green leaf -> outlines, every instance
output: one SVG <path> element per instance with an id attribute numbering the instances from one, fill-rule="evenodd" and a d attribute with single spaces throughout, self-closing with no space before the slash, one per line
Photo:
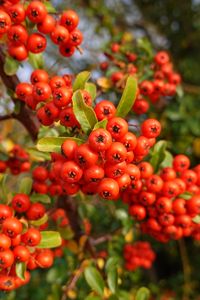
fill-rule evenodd
<path id="1" fill-rule="evenodd" d="M 196 215 L 198 216 L 195 216 L 192 220 L 194 223 L 199 224 L 200 224 L 200 215 Z"/>
<path id="2" fill-rule="evenodd" d="M 105 129 L 107 125 L 108 120 L 106 119 L 104 119 L 96 123 L 93 129 L 97 129 L 101 128 Z"/>
<path id="3" fill-rule="evenodd" d="M 153 148 L 151 154 L 152 158 L 151 156 L 150 162 L 154 169 L 155 174 L 159 169 L 161 164 L 165 158 L 165 153 L 167 145 L 167 142 L 163 140 L 162 140 L 158 142 L 157 142 Z"/>
<path id="4" fill-rule="evenodd" d="M 101 275 L 97 269 L 91 266 L 85 269 L 84 274 L 86 280 L 88 284 L 91 288 L 92 290 L 96 292 L 101 296 L 103 296 L 104 292 L 104 285 L 105 287 L 104 281 Z"/>
<path id="5" fill-rule="evenodd" d="M 33 68 L 38 69 L 44 69 L 44 62 L 43 55 L 42 53 L 36 54 L 32 54 L 34 53 L 29 52 L 29 62 L 32 66 Z"/>
<path id="6" fill-rule="evenodd" d="M 33 180 L 29 177 L 26 177 L 22 178 L 22 179 L 20 183 L 19 189 L 19 193 L 23 193 L 29 195 L 32 189 Z"/>
<path id="7" fill-rule="evenodd" d="M 37 146 L 36 146 L 39 151 L 46 152 L 56 152 L 61 153 L 61 146 L 65 140 L 69 139 L 75 141 L 78 145 L 83 143 L 84 141 L 80 139 L 72 137 L 46 137 L 42 138 L 38 141 Z"/>
<path id="8" fill-rule="evenodd" d="M 20 62 L 9 56 L 6 56 L 6 57 L 4 65 L 4 71 L 6 74 L 6 75 L 10 76 L 15 75 L 20 65 Z"/>
<path id="9" fill-rule="evenodd" d="M 145 287 L 141 287 L 137 292 L 135 298 L 135 300 L 148 300 L 150 297 L 150 291 Z"/>
<path id="10" fill-rule="evenodd" d="M 113 294 L 117 292 L 118 284 L 118 275 L 117 268 L 116 266 L 112 268 L 107 274 L 107 278 L 108 286 L 111 291 Z"/>
<path id="11" fill-rule="evenodd" d="M 80 89 L 84 89 L 85 87 L 86 82 L 89 80 L 90 76 L 91 75 L 89 71 L 84 71 L 82 72 L 77 75 L 73 85 L 73 90 L 74 92 Z"/>
<path id="12" fill-rule="evenodd" d="M 25 279 L 26 266 L 25 262 L 18 262 L 20 263 L 16 263 L 16 273 L 17 277 L 18 277 L 23 280 Z"/>
<path id="13" fill-rule="evenodd" d="M 117 295 L 119 299 L 120 300 L 132 300 L 130 298 L 130 294 L 128 292 L 124 291 L 119 291 L 117 294 Z"/>
<path id="14" fill-rule="evenodd" d="M 102 298 L 98 296 L 88 295 L 90 296 L 87 296 L 85 300 L 102 300 Z"/>
<path id="15" fill-rule="evenodd" d="M 138 39 L 137 43 L 139 48 L 143 50 L 147 53 L 149 57 L 152 57 L 153 55 L 152 45 L 151 44 L 147 38 L 142 38 Z"/>
<path id="16" fill-rule="evenodd" d="M 123 209 L 117 209 L 115 212 L 116 217 L 120 220 L 123 221 L 127 219 L 128 217 L 128 216 L 127 212 Z"/>
<path id="17" fill-rule="evenodd" d="M 0 183 L 1 199 L 1 203 L 3 203 L 7 200 L 8 192 L 9 192 L 7 186 L 6 187 L 6 182 L 8 178 L 8 175 L 6 174 L 0 174 Z"/>
<path id="18" fill-rule="evenodd" d="M 194 195 L 191 193 L 186 191 L 186 192 L 183 193 L 179 195 L 179 198 L 184 198 L 182 199 L 187 200 L 192 199 L 190 198 Z"/>
<path id="19" fill-rule="evenodd" d="M 34 226 L 37 227 L 38 227 L 44 224 L 48 221 L 48 215 L 47 214 L 43 214 L 45 215 L 41 218 L 37 220 L 31 221 L 29 223 Z"/>
<path id="20" fill-rule="evenodd" d="M 91 95 L 93 101 L 96 97 L 97 89 L 95 84 L 91 83 L 87 83 L 86 82 L 85 87 L 84 89 L 89 92 L 90 96 Z"/>
<path id="21" fill-rule="evenodd" d="M 36 202 L 40 202 L 46 204 L 47 204 L 51 203 L 51 199 L 48 195 L 44 194 L 40 194 L 36 193 L 34 195 L 33 193 L 30 197 L 31 202 L 35 203 Z"/>
<path id="22" fill-rule="evenodd" d="M 76 91 L 78 92 L 75 92 L 72 99 L 73 103 L 73 110 L 76 117 L 76 118 L 80 124 L 83 131 L 87 134 L 89 134 L 93 129 L 95 125 L 98 121 L 95 113 L 92 107 L 88 106 L 84 101 L 82 95 L 80 91 Z"/>
<path id="23" fill-rule="evenodd" d="M 172 167 L 173 160 L 173 156 L 172 155 L 169 151 L 165 150 L 164 153 L 164 158 L 160 166 L 161 167 L 163 168 L 168 167 Z"/>
<path id="24" fill-rule="evenodd" d="M 56 13 L 56 10 L 51 3 L 52 2 L 48 2 L 46 1 L 42 4 L 44 4 L 46 8 L 48 13 L 52 14 Z"/>
<path id="25" fill-rule="evenodd" d="M 117 257 L 110 257 L 107 261 L 105 267 L 105 268 L 107 272 L 111 270 L 117 266 L 119 265 L 119 258 Z"/>
<path id="26" fill-rule="evenodd" d="M 180 85 L 178 85 L 176 89 L 176 92 L 179 98 L 182 98 L 184 96 L 184 92 L 182 86 Z"/>
<path id="27" fill-rule="evenodd" d="M 52 248 L 59 247 L 61 245 L 62 241 L 61 237 L 59 233 L 60 232 L 52 231 L 41 231 L 41 234 L 42 238 L 40 244 L 36 247 L 39 248 Z"/>
<path id="28" fill-rule="evenodd" d="M 51 157 L 49 153 L 46 153 L 39 151 L 35 148 L 31 148 L 27 149 L 27 151 L 31 157 L 32 160 L 40 162 L 43 162 L 47 160 L 51 160 Z"/>
<path id="29" fill-rule="evenodd" d="M 121 117 L 126 117 L 133 105 L 136 98 L 137 88 L 137 81 L 135 77 L 131 76 L 129 76 L 127 80 L 126 85 L 124 90 L 120 101 L 117 107 L 116 116 Z"/>
<path id="30" fill-rule="evenodd" d="M 73 230 L 69 227 L 66 227 L 62 228 L 60 226 L 59 231 L 59 232 L 62 238 L 66 240 L 70 240 L 73 239 L 74 235 L 74 234 Z"/>
<path id="31" fill-rule="evenodd" d="M 119 300 L 119 299 L 116 295 L 112 295 L 107 299 L 110 300 Z M 124 299 L 123 298 L 123 300 L 124 300 Z"/>

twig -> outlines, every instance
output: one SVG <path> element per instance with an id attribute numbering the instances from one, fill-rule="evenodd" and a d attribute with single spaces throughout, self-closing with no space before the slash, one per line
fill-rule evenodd
<path id="1" fill-rule="evenodd" d="M 97 245 L 98 245 L 107 241 L 110 241 L 113 237 L 112 235 L 108 234 L 106 235 L 105 235 L 95 239 L 91 238 L 90 237 L 91 244 L 96 246 Z"/>
<path id="2" fill-rule="evenodd" d="M 63 293 L 61 299 L 62 300 L 66 300 L 67 298 L 67 292 L 74 289 L 76 284 L 78 280 L 82 274 L 84 270 L 85 266 L 83 261 L 82 264 L 81 264 L 79 269 L 74 272 L 69 280 L 66 284 L 66 285 L 62 287 Z"/>
<path id="3" fill-rule="evenodd" d="M 184 83 L 181 85 L 183 86 L 183 90 L 188 93 L 200 95 L 200 87 L 195 85 Z"/>

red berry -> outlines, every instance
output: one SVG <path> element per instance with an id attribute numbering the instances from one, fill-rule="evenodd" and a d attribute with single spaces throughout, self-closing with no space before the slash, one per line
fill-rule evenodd
<path id="1" fill-rule="evenodd" d="M 99 196 L 103 198 L 103 199 L 112 200 L 116 200 L 119 194 L 119 187 L 117 182 L 116 181 L 116 180 L 109 178 L 105 178 L 99 183 L 98 188 L 98 192 Z"/>
<path id="2" fill-rule="evenodd" d="M 38 1 L 32 1 L 28 6 L 26 10 L 26 15 L 29 19 L 31 21 L 34 23 L 39 23 L 43 21 L 47 14 L 47 11 L 45 6 L 42 2 Z"/>
<path id="3" fill-rule="evenodd" d="M 30 202 L 30 198 L 25 194 L 17 194 L 13 197 L 12 202 L 12 206 L 15 211 L 19 213 L 23 213 L 27 211 L 29 208 L 31 204 Z"/>
<path id="4" fill-rule="evenodd" d="M 22 224 L 17 218 L 11 217 L 9 218 L 7 218 L 3 223 L 2 228 L 2 232 L 6 235 L 11 238 L 15 238 L 16 236 L 22 232 Z"/>
<path id="5" fill-rule="evenodd" d="M 159 135 L 161 131 L 161 127 L 160 122 L 154 119 L 148 119 L 143 122 L 141 127 L 142 133 L 145 137 L 150 138 L 155 138 Z"/>
<path id="6" fill-rule="evenodd" d="M 81 168 L 73 161 L 69 161 L 64 163 L 61 170 L 61 174 L 60 175 L 63 180 L 68 183 L 74 183 L 78 182 L 81 178 L 83 174 L 83 172 Z"/>
<path id="7" fill-rule="evenodd" d="M 79 22 L 79 18 L 75 11 L 71 10 L 68 10 L 62 13 L 64 14 L 61 15 L 61 19 L 60 21 L 61 25 L 67 28 L 70 32 L 76 28 Z"/>
<path id="8" fill-rule="evenodd" d="M 46 48 L 47 44 L 47 42 L 46 38 L 42 35 L 38 33 L 34 33 L 30 35 L 27 42 L 27 50 L 31 52 L 36 54 L 39 53 L 43 52 Z"/>

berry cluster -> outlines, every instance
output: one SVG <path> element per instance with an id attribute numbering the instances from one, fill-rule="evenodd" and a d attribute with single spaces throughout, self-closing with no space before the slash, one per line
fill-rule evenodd
<path id="1" fill-rule="evenodd" d="M 126 244 L 124 247 L 123 254 L 125 261 L 125 269 L 129 271 L 135 271 L 137 268 L 142 267 L 146 269 L 147 269 L 151 268 L 152 264 L 155 259 L 156 256 L 154 251 L 152 250 L 151 246 L 148 242 L 140 241 L 135 242 L 137 243 L 131 244 Z"/>
<path id="2" fill-rule="evenodd" d="M 39 120 L 43 125 L 48 126 L 52 124 L 56 121 L 60 121 L 61 125 L 68 127 L 73 127 L 80 126 L 74 115 L 73 110 L 71 106 L 73 93 L 72 86 L 72 79 L 70 75 L 58 76 L 54 76 L 49 79 L 48 73 L 44 70 L 38 70 L 33 71 L 30 79 L 32 83 L 19 83 L 16 88 L 16 94 L 19 99 L 24 102 L 32 109 L 37 111 L 37 116 Z M 83 91 L 83 96 L 86 102 L 91 105 L 92 101 L 90 94 L 87 91 Z"/>
<path id="3" fill-rule="evenodd" d="M 141 222 L 141 228 L 144 233 L 148 233 L 156 239 L 162 242 L 167 242 L 171 239 L 177 240 L 184 236 L 191 236 L 195 239 L 200 239 L 200 226 L 196 223 L 200 222 L 194 218 L 197 218 L 200 212 L 200 169 L 199 165 L 193 169 L 189 169 L 190 162 L 187 156 L 183 155 L 178 155 L 174 157 L 173 163 L 173 167 L 166 167 L 160 170 L 160 174 L 153 174 L 153 167 L 147 162 L 141 162 L 138 166 L 138 178 L 135 184 L 136 188 L 131 191 L 127 190 L 123 193 L 122 198 L 124 202 L 129 204 L 129 213 L 137 220 Z"/>
<path id="4" fill-rule="evenodd" d="M 137 97 L 132 109 L 138 115 L 146 113 L 149 110 L 150 104 L 154 104 L 164 97 L 170 97 L 175 95 L 177 86 L 181 83 L 181 78 L 179 74 L 174 72 L 173 65 L 167 52 L 163 51 L 158 52 L 155 56 L 149 59 L 149 57 L 145 57 L 146 54 L 142 52 L 137 45 L 127 45 L 122 42 L 120 43 L 112 43 L 109 50 L 105 54 L 109 60 L 101 63 L 100 66 L 101 70 L 106 72 L 105 74 L 109 77 L 110 87 L 119 90 L 123 89 L 128 75 L 135 75 L 140 83 L 139 86 Z M 147 60 L 144 66 L 144 60 Z"/>
<path id="5" fill-rule="evenodd" d="M 11 151 L 9 151 L 7 160 L 0 160 L 0 173 L 5 173 L 7 169 L 8 168 L 13 175 L 17 175 L 20 173 L 24 172 L 28 172 L 30 169 L 29 155 L 28 154 L 20 145 L 14 145 L 14 146 Z"/>
<path id="6" fill-rule="evenodd" d="M 151 119 L 144 121 L 141 127 L 142 135 L 137 138 L 133 133 L 128 131 L 128 123 L 123 119 L 119 117 L 110 117 L 107 123 L 106 129 L 100 128 L 93 130 L 90 134 L 86 143 L 77 146 L 76 142 L 69 138 L 62 144 L 61 149 L 62 154 L 52 154 L 52 165 L 47 179 L 47 173 L 41 178 L 43 172 L 39 171 L 36 176 L 37 168 L 32 175 L 35 180 L 33 187 L 36 191 L 41 193 L 41 189 L 38 191 L 39 181 L 49 179 L 52 183 L 49 187 L 50 194 L 64 194 L 71 195 L 75 194 L 80 190 L 85 194 L 99 194 L 102 198 L 110 200 L 117 200 L 122 192 L 126 190 L 132 190 L 139 173 L 139 170 L 135 163 L 147 155 L 151 146 L 155 143 L 155 139 L 160 133 L 161 128 L 160 124 L 157 120 Z M 45 181 L 43 184 L 48 188 Z"/>
<path id="7" fill-rule="evenodd" d="M 0 204 L 0 222 L 1 226 L 0 237 L 0 290 L 10 291 L 19 287 L 29 282 L 30 278 L 30 274 L 29 271 L 38 268 L 49 268 L 53 263 L 54 256 L 52 251 L 48 249 L 38 249 L 37 247 L 41 240 L 41 235 L 40 231 L 43 228 L 35 228 L 32 224 L 33 221 L 38 220 L 44 216 L 45 212 L 45 207 L 39 203 L 31 203 L 29 195 L 24 194 L 17 194 L 13 197 L 10 205 Z M 24 263 L 28 271 L 25 271 L 24 276 L 24 280 L 18 276 L 16 266 L 20 263 Z"/>
<path id="8" fill-rule="evenodd" d="M 49 35 L 52 42 L 58 46 L 60 54 L 66 57 L 73 55 L 77 47 L 82 43 L 83 37 L 81 31 L 77 29 L 79 18 L 75 11 L 69 10 L 63 12 L 58 20 L 48 13 L 45 3 L 38 1 L 32 1 L 27 5 L 18 1 L 6 1 L 4 5 L 0 5 L 0 38 L 2 39 L 6 35 L 8 42 L 8 52 L 10 56 L 19 61 L 23 61 L 28 57 L 28 53 L 41 53 L 46 49 L 47 41 L 45 35 Z"/>

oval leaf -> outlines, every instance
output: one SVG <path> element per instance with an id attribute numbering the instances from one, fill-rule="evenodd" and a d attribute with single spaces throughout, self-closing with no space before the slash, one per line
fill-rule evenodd
<path id="1" fill-rule="evenodd" d="M 6 57 L 4 65 L 4 71 L 6 74 L 6 75 L 10 76 L 15 75 L 18 69 L 20 64 L 19 61 L 16 60 L 9 56 L 6 56 Z"/>
<path id="2" fill-rule="evenodd" d="M 60 232 L 52 231 L 41 231 L 41 234 L 42 238 L 39 245 L 38 244 L 37 248 L 52 248 L 59 247 L 61 245 L 62 241 L 61 237 L 59 233 Z"/>
<path id="3" fill-rule="evenodd" d="M 78 92 L 75 92 L 72 99 L 73 103 L 73 110 L 76 117 L 76 118 L 80 124 L 83 131 L 87 134 L 88 134 L 91 132 L 95 125 L 98 121 L 95 113 L 92 107 L 86 105 L 84 101 L 80 91 L 76 91 Z"/>
<path id="4" fill-rule="evenodd" d="M 38 227 L 44 224 L 48 221 L 48 215 L 47 214 L 43 214 L 45 215 L 41 218 L 37 220 L 31 221 L 29 223 L 34 226 L 37 227 Z"/>
<path id="5" fill-rule="evenodd" d="M 47 204 L 51 203 L 51 199 L 48 195 L 44 194 L 32 194 L 30 198 L 31 202 L 36 203 L 34 202 L 39 202 Z"/>
<path id="6" fill-rule="evenodd" d="M 113 269 L 114 268 L 119 265 L 119 258 L 117 257 L 111 257 L 107 260 L 106 265 L 105 267 L 107 272 Z"/>
<path id="7" fill-rule="evenodd" d="M 185 200 L 190 200 L 188 199 L 192 198 L 192 196 L 193 194 L 189 192 L 187 192 L 187 191 L 179 195 L 179 198 L 183 198 Z"/>
<path id="8" fill-rule="evenodd" d="M 107 277 L 108 286 L 111 291 L 113 294 L 117 292 L 118 282 L 118 277 L 117 268 L 115 268 L 117 267 L 113 268 L 108 272 Z"/>
<path id="9" fill-rule="evenodd" d="M 15 269 L 17 277 L 18 277 L 23 280 L 25 279 L 26 266 L 25 262 L 18 262 L 20 263 L 16 263 L 16 267 Z"/>
<path id="10" fill-rule="evenodd" d="M 89 92 L 90 96 L 91 95 L 93 101 L 96 97 L 96 91 L 97 93 L 96 85 L 93 83 L 87 83 L 86 82 L 85 87 L 84 89 Z"/>
<path id="11" fill-rule="evenodd" d="M 194 223 L 199 224 L 200 224 L 200 215 L 196 215 L 198 216 L 195 216 L 192 220 Z"/>
<path id="12" fill-rule="evenodd" d="M 104 292 L 104 283 L 103 279 L 101 275 L 97 270 L 96 268 L 92 267 L 87 267 L 85 270 L 84 275 L 86 280 L 88 284 L 91 288 L 94 291 L 100 295 L 103 296 Z"/>
<path id="13" fill-rule="evenodd" d="M 27 149 L 27 151 L 29 154 L 32 160 L 40 162 L 44 162 L 44 161 L 52 159 L 51 158 L 51 157 L 49 153 L 44 153 L 34 148 L 31 148 Z"/>
<path id="14" fill-rule="evenodd" d="M 38 69 L 44 69 L 44 63 L 43 54 L 41 53 L 36 54 L 29 52 L 29 62 L 32 66 L 33 68 Z"/>
<path id="15" fill-rule="evenodd" d="M 23 193 L 29 195 L 32 189 L 33 180 L 32 179 L 28 177 L 25 177 L 21 180 L 19 188 L 19 193 Z"/>
<path id="16" fill-rule="evenodd" d="M 107 119 L 104 119 L 96 123 L 93 129 L 96 129 L 101 128 L 105 129 L 108 121 Z"/>
<path id="17" fill-rule="evenodd" d="M 137 292 L 135 298 L 135 300 L 149 300 L 150 296 L 150 291 L 145 287 L 141 287 Z"/>
<path id="18" fill-rule="evenodd" d="M 160 166 L 161 167 L 163 168 L 168 167 L 172 167 L 173 160 L 173 156 L 172 155 L 169 151 L 165 150 L 164 153 L 164 158 Z"/>
<path id="19" fill-rule="evenodd" d="M 48 13 L 51 14 L 57 13 L 56 12 L 56 10 L 51 3 L 52 2 L 49 2 L 45 1 L 44 4 L 46 8 Z"/>
<path id="20" fill-rule="evenodd" d="M 120 101 L 117 107 L 116 116 L 121 117 L 126 117 L 129 112 L 131 109 L 135 101 L 137 92 L 137 81 L 135 77 L 131 76 L 129 76 L 127 80 L 126 85 L 124 90 Z"/>
<path id="21" fill-rule="evenodd" d="M 84 89 L 85 87 L 86 82 L 89 80 L 90 76 L 90 72 L 88 71 L 84 71 L 82 72 L 77 75 L 73 85 L 73 91 L 77 91 L 79 89 Z"/>
<path id="22" fill-rule="evenodd" d="M 84 141 L 80 139 L 72 137 L 44 137 L 39 140 L 37 144 L 37 148 L 39 151 L 46 152 L 54 152 L 61 153 L 61 146 L 65 140 L 69 139 L 75 141 L 78 145 L 83 143 Z"/>
<path id="23" fill-rule="evenodd" d="M 102 298 L 98 296 L 89 295 L 90 296 L 86 296 L 88 297 L 84 300 L 102 300 Z"/>
<path id="24" fill-rule="evenodd" d="M 152 156 L 150 160 L 151 165 L 153 166 L 155 174 L 159 169 L 160 167 L 162 162 L 165 160 L 166 155 L 165 151 L 166 153 L 167 142 L 163 140 L 162 140 L 158 142 L 157 142 L 153 148 L 151 155 Z"/>

